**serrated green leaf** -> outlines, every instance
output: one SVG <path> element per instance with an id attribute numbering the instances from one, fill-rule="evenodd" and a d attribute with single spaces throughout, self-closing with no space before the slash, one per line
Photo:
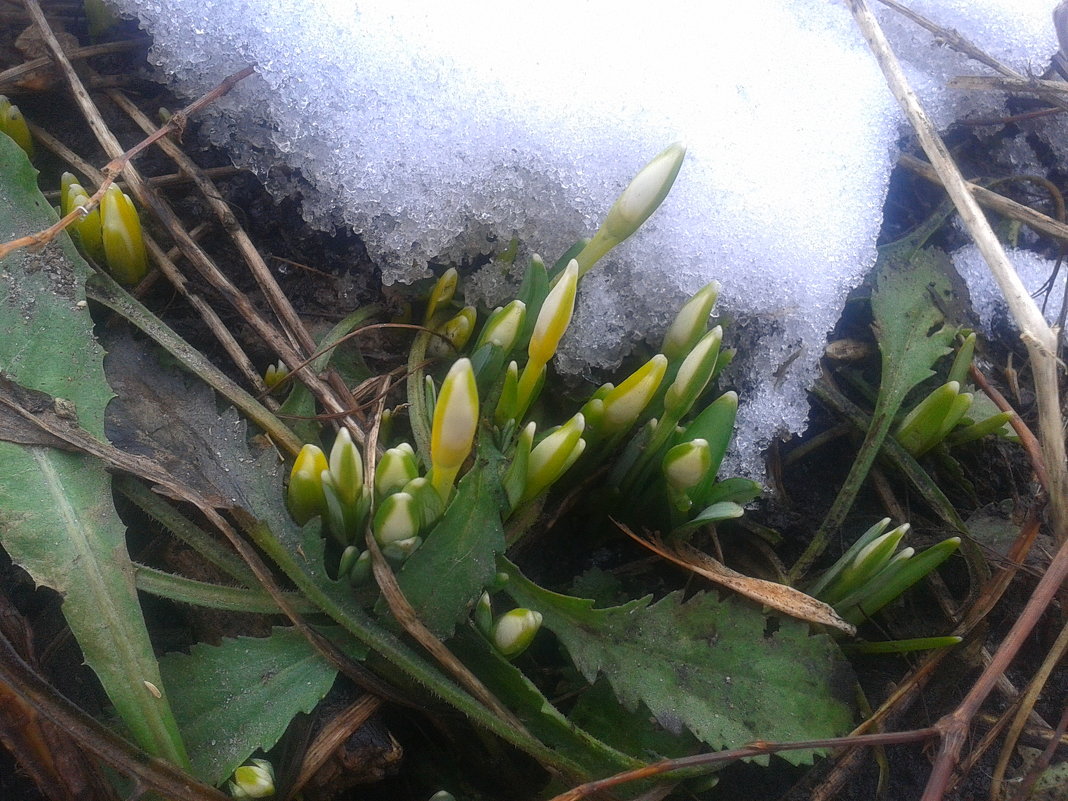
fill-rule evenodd
<path id="1" fill-rule="evenodd" d="M 125 529 L 112 506 L 110 477 L 98 461 L 46 447 L 0 442 L 0 544 L 37 582 L 63 594 L 63 613 L 89 664 L 135 740 L 148 751 L 183 766 L 188 762 L 152 649 L 134 587 L 133 571 L 125 543 Z M 62 400 L 64 415 L 76 414 L 82 429 L 103 439 L 104 408 L 112 394 L 101 369 L 102 352 L 92 335 L 92 322 L 84 305 L 84 283 L 90 271 L 65 234 L 38 252 L 18 251 L 0 262 L 0 370 L 11 381 Z M 20 149 L 6 137 L 0 137 L 0 242 L 43 229 L 56 220 L 53 212 L 36 187 L 36 174 Z"/>
<path id="2" fill-rule="evenodd" d="M 932 364 L 950 351 L 958 327 L 947 323 L 940 304 L 949 304 L 954 296 L 947 278 L 949 258 L 943 251 L 930 248 L 911 253 L 907 258 L 894 250 L 880 255 L 881 262 L 871 300 L 875 331 L 882 357 L 879 408 L 892 416 L 900 407 L 908 392 L 933 374 Z"/>
<path id="3" fill-rule="evenodd" d="M 571 721 L 605 742 L 626 753 L 649 759 L 657 757 L 676 758 L 697 753 L 702 747 L 689 733 L 673 734 L 659 726 L 642 704 L 634 712 L 623 708 L 616 699 L 608 682 L 603 677 L 597 679 L 589 689 L 582 693 L 568 717 Z"/>
<path id="4" fill-rule="evenodd" d="M 208 784 L 220 784 L 257 749 L 269 749 L 276 743 L 296 713 L 309 713 L 332 686 L 337 670 L 325 661 L 298 632 L 290 628 L 275 628 L 270 637 L 226 639 L 221 646 L 194 645 L 189 654 L 171 653 L 160 659 L 161 671 L 173 698 L 179 725 L 191 753 L 193 773 Z"/>
<path id="5" fill-rule="evenodd" d="M 750 604 L 704 592 L 684 602 L 680 593 L 673 593 L 653 604 L 648 597 L 608 609 L 593 609 L 593 602 L 552 593 L 527 580 L 503 558 L 498 565 L 511 576 L 504 588 L 519 605 L 542 612 L 543 626 L 555 632 L 580 672 L 591 682 L 603 674 L 624 706 L 631 711 L 643 702 L 663 727 L 676 733 L 684 728 L 715 749 L 735 747 L 754 740 L 786 741 L 838 736 L 851 728 L 849 671 L 836 646 L 825 634 L 809 636 L 807 624 L 779 617 L 777 630 L 770 632 L 769 620 Z M 811 759 L 811 752 L 791 752 L 784 757 L 798 764 Z"/>
<path id="6" fill-rule="evenodd" d="M 882 357 L 882 374 L 875 409 L 863 443 L 835 500 L 809 545 L 790 571 L 788 583 L 796 583 L 825 548 L 843 523 L 876 457 L 883 447 L 894 419 L 909 392 L 933 373 L 932 364 L 949 351 L 958 327 L 947 323 L 943 309 L 953 308 L 958 301 L 949 281 L 948 255 L 934 248 L 918 249 L 917 243 L 925 241 L 931 226 L 945 218 L 940 210 L 920 233 L 881 249 L 871 299 L 875 331 Z"/>
<path id="7" fill-rule="evenodd" d="M 456 494 L 441 520 L 430 533 L 423 544 L 404 564 L 396 576 L 400 588 L 424 625 L 440 639 L 451 635 L 457 623 L 466 618 L 473 603 L 496 574 L 495 556 L 505 550 L 505 539 L 500 512 L 504 499 L 499 476 L 501 456 L 489 442 L 490 437 L 482 437 L 478 462 L 459 483 Z"/>

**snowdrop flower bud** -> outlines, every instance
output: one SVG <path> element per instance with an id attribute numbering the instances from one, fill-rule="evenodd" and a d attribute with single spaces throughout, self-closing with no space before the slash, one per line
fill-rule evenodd
<path id="1" fill-rule="evenodd" d="M 665 411 L 670 413 L 673 419 L 677 420 L 687 413 L 710 381 L 718 359 L 723 330 L 717 325 L 697 343 L 684 360 L 674 381 L 665 394 L 664 403 Z"/>
<path id="2" fill-rule="evenodd" d="M 70 201 L 71 187 L 75 185 L 79 185 L 77 177 L 68 171 L 61 174 L 60 201 L 60 212 L 61 216 L 66 216 L 74 208 Z"/>
<path id="3" fill-rule="evenodd" d="M 673 489 L 683 492 L 695 486 L 705 477 L 711 466 L 711 454 L 707 440 L 698 438 L 691 441 L 682 443 L 670 449 L 663 459 L 662 467 L 664 475 L 668 483 Z"/>
<path id="4" fill-rule="evenodd" d="M 288 490 L 288 504 L 291 514 L 296 522 L 303 525 L 313 517 L 320 514 L 326 505 L 320 475 L 329 468 L 326 456 L 318 446 L 306 443 L 298 454 L 291 472 Z"/>
<path id="5" fill-rule="evenodd" d="M 339 578 L 348 576 L 357 562 L 361 553 L 360 549 L 357 546 L 349 545 L 343 551 L 339 560 L 338 573 Z"/>
<path id="6" fill-rule="evenodd" d="M 554 287 L 550 291 L 542 305 L 532 333 L 528 348 L 529 361 L 538 365 L 545 365 L 553 357 L 573 315 L 578 279 L 578 264 L 573 259 L 567 266 Z"/>
<path id="7" fill-rule="evenodd" d="M 580 267 L 580 275 L 585 274 L 601 256 L 635 232 L 652 214 L 667 196 L 678 174 L 686 153 L 686 147 L 681 143 L 674 143 L 651 160 L 637 175 L 618 198 L 599 229 L 585 249 L 577 256 Z"/>
<path id="8" fill-rule="evenodd" d="M 440 338 L 434 338 L 431 343 L 431 355 L 441 356 L 448 352 L 449 346 L 456 351 L 462 350 L 469 340 L 473 332 L 477 317 L 475 308 L 471 306 L 466 306 L 458 313 L 439 327 L 437 333 L 447 341 L 448 345 Z"/>
<path id="9" fill-rule="evenodd" d="M 119 282 L 128 285 L 135 284 L 143 278 L 149 267 L 139 217 L 131 199 L 113 184 L 104 193 L 100 206 L 102 240 L 108 269 Z"/>
<path id="10" fill-rule="evenodd" d="M 373 527 L 374 536 L 382 547 L 391 543 L 412 538 L 419 533 L 419 517 L 415 499 L 409 493 L 397 492 L 385 498 L 379 506 L 374 518 Z"/>
<path id="11" fill-rule="evenodd" d="M 431 433 L 431 470 L 428 476 L 444 501 L 448 500 L 457 473 L 471 451 L 479 420 L 479 401 L 475 377 L 470 360 L 463 358 L 456 362 L 445 377 L 436 403 Z"/>
<path id="12" fill-rule="evenodd" d="M 696 293 L 692 297 L 680 310 L 666 333 L 660 350 L 672 362 L 680 359 L 689 352 L 705 332 L 709 316 L 719 294 L 721 287 L 718 281 L 712 281 Z"/>
<path id="13" fill-rule="evenodd" d="M 516 396 L 515 415 L 512 419 L 521 419 L 539 391 L 545 375 L 545 366 L 554 355 L 573 315 L 578 279 L 578 264 L 573 258 L 549 292 L 539 312 L 528 346 L 528 360 L 520 376 Z"/>
<path id="14" fill-rule="evenodd" d="M 102 265 L 106 262 L 102 236 L 100 209 L 95 207 L 82 215 L 81 219 L 75 221 L 71 226 L 77 242 L 85 255 Z M 89 204 L 89 194 L 80 184 L 72 180 L 67 183 L 66 176 L 75 177 L 66 172 L 61 189 L 61 211 L 64 215 L 78 208 L 86 209 Z"/>
<path id="15" fill-rule="evenodd" d="M 586 442 L 580 438 L 586 425 L 582 414 L 578 413 L 555 431 L 546 436 L 531 452 L 528 460 L 525 485 L 520 502 L 528 501 L 542 492 L 559 479 L 581 454 Z"/>
<path id="16" fill-rule="evenodd" d="M 476 350 L 483 345 L 492 344 L 497 346 L 507 353 L 514 345 L 525 320 L 526 312 L 526 304 L 517 299 L 502 308 L 495 309 L 490 315 L 475 345 Z"/>
<path id="17" fill-rule="evenodd" d="M 376 498 L 380 499 L 403 488 L 407 483 L 418 475 L 418 469 L 414 450 L 409 443 L 402 443 L 398 446 L 386 450 L 376 466 L 374 482 Z"/>
<path id="18" fill-rule="evenodd" d="M 634 424 L 639 416 L 654 396 L 665 374 L 668 362 L 667 357 L 658 353 L 603 398 L 603 414 L 600 425 L 603 433 L 609 434 L 624 430 Z"/>
<path id="19" fill-rule="evenodd" d="M 451 302 L 458 284 L 458 271 L 454 268 L 450 268 L 436 281 L 429 298 L 424 322 L 429 325 L 436 313 Z"/>
<path id="20" fill-rule="evenodd" d="M 494 625 L 493 630 L 492 642 L 501 655 L 511 659 L 521 654 L 530 645 L 541 625 L 543 617 L 539 612 L 523 608 L 517 608 L 500 616 Z"/>
<path id="21" fill-rule="evenodd" d="M 274 775 L 274 770 L 272 765 L 269 761 L 261 759 L 252 759 L 249 763 L 236 769 L 233 778 L 229 783 L 229 789 L 233 798 L 240 799 L 255 799 L 273 796 L 275 792 Z"/>
<path id="22" fill-rule="evenodd" d="M 34 144 L 25 119 L 17 106 L 11 103 L 6 96 L 0 95 L 0 132 L 6 134 L 22 148 L 28 157 L 32 159 L 34 155 Z"/>
<path id="23" fill-rule="evenodd" d="M 289 368 L 280 360 L 275 363 L 267 366 L 264 377 L 264 382 L 269 389 L 273 390 L 283 382 L 289 374 Z"/>
<path id="24" fill-rule="evenodd" d="M 351 505 L 355 504 L 361 493 L 363 484 L 363 469 L 362 458 L 359 451 L 347 429 L 342 428 L 339 432 L 332 447 L 329 460 L 329 470 L 340 498 L 343 503 Z"/>

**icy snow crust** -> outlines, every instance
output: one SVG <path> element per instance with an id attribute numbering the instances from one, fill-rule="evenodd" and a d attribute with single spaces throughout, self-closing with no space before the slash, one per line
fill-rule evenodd
<path id="1" fill-rule="evenodd" d="M 642 337 L 656 341 L 682 298 L 715 277 L 724 285 L 719 310 L 730 322 L 726 338 L 740 351 L 731 377 L 743 398 L 733 467 L 759 476 L 762 449 L 777 432 L 803 430 L 808 409 L 805 391 L 845 297 L 875 261 L 875 241 L 902 117 L 844 5 L 826 0 L 750 0 L 744 3 L 667 1 L 633 8 L 614 2 L 494 2 L 430 3 L 336 0 L 111 0 L 120 10 L 137 16 L 156 41 L 151 56 L 178 89 L 193 96 L 252 62 L 258 70 L 210 112 L 208 134 L 280 193 L 295 189 L 280 163 L 300 172 L 318 191 L 305 194 L 304 215 L 324 230 L 347 225 L 361 234 L 389 283 L 428 276 L 428 262 L 448 263 L 501 250 L 516 235 L 526 249 L 553 261 L 580 236 L 590 235 L 614 198 L 640 166 L 673 140 L 685 139 L 690 152 L 674 191 L 646 228 L 583 279 L 576 322 L 560 357 L 561 368 L 578 373 L 613 365 Z M 1054 0 L 919 0 L 913 9 L 959 31 L 1019 71 L 1042 71 L 1056 47 L 1050 17 Z M 934 43 L 931 35 L 882 9 L 878 11 L 927 106 L 941 125 L 997 100 L 954 96 L 941 88 L 948 76 L 981 72 L 962 57 Z M 503 267 L 492 264 L 466 283 L 469 295 L 497 303 L 507 290 Z"/>

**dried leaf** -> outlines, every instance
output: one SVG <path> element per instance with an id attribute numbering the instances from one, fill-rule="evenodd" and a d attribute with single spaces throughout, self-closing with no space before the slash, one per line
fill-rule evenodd
<path id="1" fill-rule="evenodd" d="M 841 618 L 832 607 L 794 588 L 778 583 L 746 576 L 727 567 L 712 557 L 685 543 L 672 546 L 665 545 L 659 537 L 654 536 L 651 541 L 642 539 L 624 526 L 617 523 L 624 532 L 637 542 L 666 559 L 750 599 L 795 618 L 809 622 L 833 627 L 850 635 L 856 635 L 855 627 Z"/>

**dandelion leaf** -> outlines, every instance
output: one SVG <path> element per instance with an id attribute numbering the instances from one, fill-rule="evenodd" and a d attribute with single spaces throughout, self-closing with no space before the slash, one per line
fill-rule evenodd
<path id="1" fill-rule="evenodd" d="M 133 738 L 148 751 L 182 765 L 187 761 L 139 606 L 122 523 L 112 505 L 110 476 L 100 463 L 84 455 L 28 442 L 24 436 L 10 436 L 14 441 L 0 441 L 0 545 L 39 583 L 64 595 L 62 611 L 84 655 Z M 0 372 L 6 380 L 0 390 L 0 416 L 18 416 L 29 396 L 37 404 L 47 395 L 53 412 L 102 440 L 105 408 L 112 394 L 102 371 L 103 352 L 92 335 L 92 321 L 85 306 L 84 283 L 90 271 L 65 234 L 40 250 L 17 250 L 0 263 Z M 36 174 L 22 150 L 6 136 L 0 136 L 0 242 L 47 228 L 56 218 L 36 186 Z"/>
<path id="2" fill-rule="evenodd" d="M 685 729 L 714 749 L 736 747 L 757 739 L 781 742 L 838 736 L 849 730 L 853 717 L 850 701 L 853 684 L 849 669 L 836 645 L 824 634 L 810 635 L 808 625 L 785 617 L 765 617 L 755 605 L 729 597 L 721 600 L 713 593 L 700 593 L 685 601 L 675 592 L 654 603 L 648 597 L 607 609 L 594 609 L 592 601 L 552 593 L 530 582 L 511 564 L 502 559 L 499 566 L 511 576 L 506 589 L 517 604 L 542 612 L 544 625 L 560 639 L 580 673 L 591 683 L 603 675 L 624 707 L 634 712 L 642 702 L 665 730 L 677 733 Z M 812 752 L 785 752 L 783 757 L 798 764 L 812 759 Z"/>
<path id="3" fill-rule="evenodd" d="M 276 628 L 269 637 L 226 639 L 221 646 L 194 645 L 189 654 L 171 653 L 160 660 L 161 671 L 174 701 L 179 725 L 191 754 L 193 771 L 198 778 L 210 784 L 221 783 L 257 749 L 268 750 L 276 743 L 296 714 L 311 711 L 330 688 L 337 670 L 325 661 L 299 632 L 291 628 Z"/>

